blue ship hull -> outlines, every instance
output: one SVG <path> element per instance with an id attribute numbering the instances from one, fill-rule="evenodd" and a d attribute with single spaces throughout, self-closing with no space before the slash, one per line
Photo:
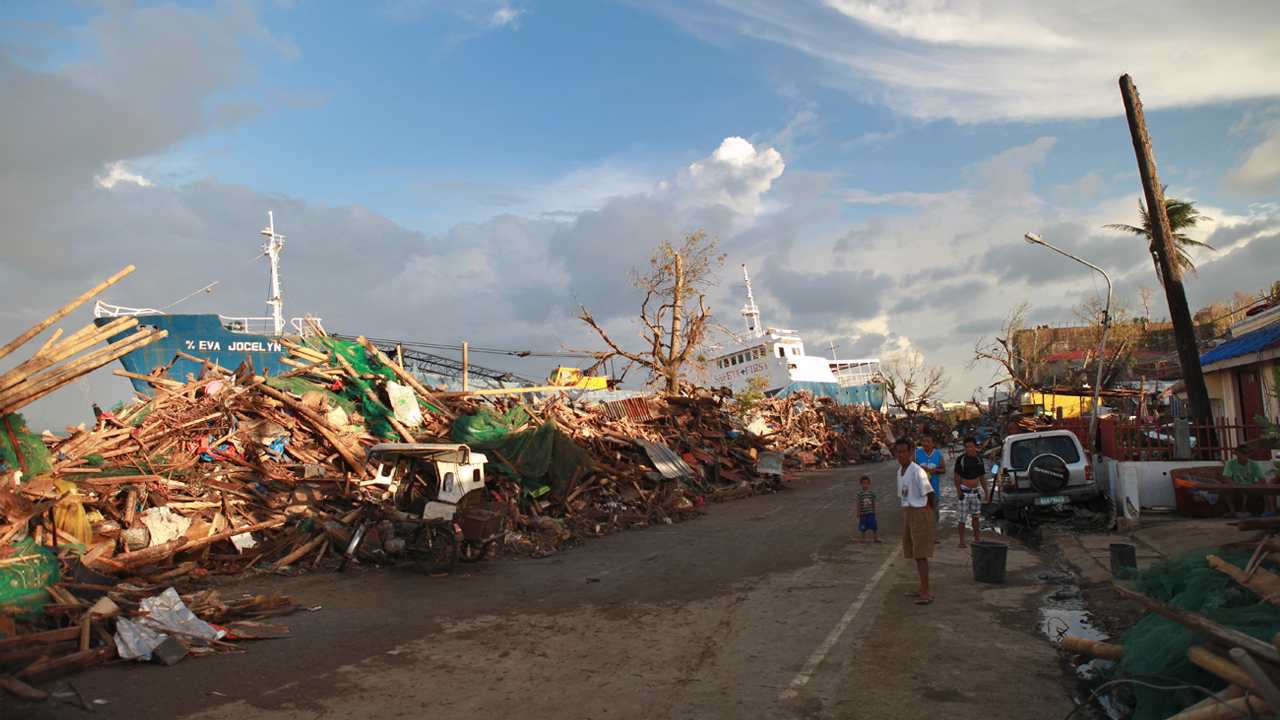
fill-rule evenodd
<path id="1" fill-rule="evenodd" d="M 864 405 L 878 411 L 883 408 L 886 398 L 886 392 L 883 384 L 874 383 L 843 387 L 833 382 L 816 382 L 795 381 L 769 394 L 775 397 L 791 395 L 800 392 L 808 392 L 819 398 L 831 398 L 839 405 Z"/>
<path id="2" fill-rule="evenodd" d="M 165 377 L 182 383 L 199 375 L 203 363 L 175 355 L 179 351 L 198 358 L 205 358 L 233 372 L 245 361 L 251 361 L 255 374 L 276 376 L 295 369 L 280 362 L 280 356 L 286 352 L 279 341 L 293 337 L 236 332 L 225 327 L 219 315 L 138 315 L 138 328 L 153 327 L 168 331 L 168 336 L 136 350 L 120 358 L 122 364 L 127 371 L 147 376 L 156 368 L 168 367 Z M 130 378 L 133 387 L 140 393 L 151 397 L 154 388 L 146 381 Z M 137 331 L 130 330 L 109 339 L 114 343 Z M 116 318 L 105 317 L 95 319 L 95 325 L 103 326 Z"/>

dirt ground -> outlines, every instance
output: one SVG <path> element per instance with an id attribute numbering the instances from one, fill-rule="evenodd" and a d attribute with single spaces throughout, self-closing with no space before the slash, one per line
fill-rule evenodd
<path id="1" fill-rule="evenodd" d="M 959 549 L 949 515 L 932 566 L 936 603 L 918 608 L 903 594 L 916 586 L 915 562 L 902 560 L 891 463 L 799 474 L 788 491 L 709 507 L 703 518 L 617 534 L 545 559 L 488 561 L 442 578 L 426 578 L 408 568 L 251 579 L 241 585 L 244 593 L 280 589 L 316 610 L 282 618 L 292 629 L 292 638 L 248 643 L 245 654 L 187 660 L 173 667 L 125 662 L 70 678 L 86 699 L 106 701 L 94 714 L 100 718 L 175 717 L 210 719 L 391 717 L 626 718 L 1062 718 L 1074 708 L 1075 685 L 1054 648 L 1038 630 L 1050 558 L 1011 543 L 1006 584 L 975 583 L 968 550 Z M 854 515 L 855 477 L 866 473 L 878 494 L 882 543 L 859 542 Z M 0 718 L 82 716 L 84 711 L 57 702 L 0 711 Z"/>

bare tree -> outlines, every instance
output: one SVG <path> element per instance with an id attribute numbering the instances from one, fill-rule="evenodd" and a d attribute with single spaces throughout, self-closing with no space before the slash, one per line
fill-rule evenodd
<path id="1" fill-rule="evenodd" d="M 1110 305 L 1109 319 L 1104 300 L 1094 293 L 1087 293 L 1082 296 L 1081 305 L 1073 307 L 1073 313 L 1085 324 L 1096 328 L 1095 340 L 1090 343 L 1100 345 L 1103 322 L 1109 320 L 1107 357 L 1103 361 L 1102 388 L 1112 385 L 1121 374 L 1133 365 L 1133 349 L 1141 343 L 1146 330 L 1132 317 L 1128 301 L 1113 296 Z M 1096 381 L 1099 360 L 1097 351 L 1090 349 L 1078 374 L 1071 379 L 1070 384 L 1082 387 Z"/>
<path id="2" fill-rule="evenodd" d="M 1150 299 L 1155 295 L 1155 289 L 1144 285 L 1139 285 L 1139 293 L 1144 310 L 1146 321 L 1149 325 L 1151 321 L 1150 306 Z"/>
<path id="3" fill-rule="evenodd" d="M 988 387 L 994 387 L 1010 381 L 1016 386 L 1015 392 L 1034 391 L 1040 387 L 1040 381 L 1037 376 L 1044 364 L 1045 348 L 1041 347 L 1035 334 L 1027 325 L 1027 316 L 1031 306 L 1030 302 L 1022 301 L 1010 311 L 1003 323 L 999 335 L 993 338 L 983 335 L 975 342 L 973 358 L 966 364 L 966 370 L 973 370 L 979 362 L 994 362 L 999 366 L 993 376 L 995 380 Z"/>
<path id="4" fill-rule="evenodd" d="M 901 409 L 909 415 L 913 415 L 919 412 L 926 406 L 941 399 L 941 394 L 946 388 L 950 381 L 944 368 L 927 364 L 919 351 L 913 349 L 902 355 L 892 358 L 884 368 L 883 374 L 891 406 Z"/>
<path id="5" fill-rule="evenodd" d="M 704 290 L 720 283 L 713 271 L 721 265 L 727 255 L 717 254 L 718 238 L 709 238 L 702 230 L 685 234 L 678 244 L 666 241 L 653 251 L 648 272 L 642 273 L 634 267 L 629 275 L 632 286 L 645 293 L 638 321 L 646 328 L 640 335 L 649 345 L 649 349 L 635 353 L 622 349 L 602 328 L 589 309 L 580 303 L 581 313 L 573 314 L 597 332 L 609 347 L 610 351 L 594 353 L 598 366 L 611 357 L 620 356 L 650 371 L 652 380 L 663 383 L 668 393 L 678 394 L 680 378 L 687 374 L 686 365 L 699 363 L 700 351 L 706 347 L 717 324 L 706 305 Z"/>

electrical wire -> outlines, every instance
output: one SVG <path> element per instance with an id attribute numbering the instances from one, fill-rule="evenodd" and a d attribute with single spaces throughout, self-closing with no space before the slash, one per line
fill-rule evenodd
<path id="1" fill-rule="evenodd" d="M 227 275 L 209 284 L 181 299 L 158 309 L 158 311 L 162 311 L 172 307 L 204 291 L 210 291 L 213 287 L 219 283 L 244 269 L 257 260 L 265 256 L 265 252 L 255 257 Z"/>
<path id="2" fill-rule="evenodd" d="M 584 352 L 515 350 L 480 347 L 468 345 L 468 353 L 478 353 L 527 357 L 592 358 L 595 354 Z M 393 340 L 382 338 L 368 338 L 371 342 L 380 343 L 400 344 L 407 348 L 419 348 L 437 350 L 461 350 L 461 345 L 442 344 L 419 342 L 410 342 Z"/>
<path id="3" fill-rule="evenodd" d="M 1161 686 L 1131 678 L 1125 678 L 1110 681 L 1101 685 L 1083 702 L 1075 707 L 1063 720 L 1069 720 L 1077 713 L 1095 699 L 1106 689 L 1112 686 L 1127 683 L 1138 685 L 1157 690 L 1178 690 L 1191 689 L 1213 698 L 1240 717 L 1248 719 L 1255 716 L 1251 714 L 1246 714 L 1228 705 L 1212 691 L 1199 685 L 1187 684 L 1179 684 L 1167 686 Z M 1178 679 L 1165 676 L 1151 675 L 1142 675 L 1138 676 L 1180 683 Z"/>

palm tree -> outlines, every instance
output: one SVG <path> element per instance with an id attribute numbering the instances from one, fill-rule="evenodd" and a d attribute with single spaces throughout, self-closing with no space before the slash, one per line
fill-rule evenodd
<path id="1" fill-rule="evenodd" d="M 1182 271 L 1189 271 L 1198 277 L 1196 270 L 1187 252 L 1187 248 L 1200 247 L 1218 252 L 1208 244 L 1194 240 L 1179 231 L 1186 228 L 1194 227 L 1201 221 L 1212 221 L 1210 217 L 1204 215 L 1192 206 L 1195 202 L 1166 197 L 1165 202 L 1176 257 L 1171 259 Z M 1150 253 L 1156 268 L 1157 275 L 1163 286 L 1164 280 L 1160 271 L 1159 263 L 1154 244 L 1154 235 L 1152 231 L 1152 220 L 1142 200 L 1139 201 L 1141 228 L 1125 224 L 1107 224 L 1105 228 L 1125 231 L 1148 239 Z"/>

